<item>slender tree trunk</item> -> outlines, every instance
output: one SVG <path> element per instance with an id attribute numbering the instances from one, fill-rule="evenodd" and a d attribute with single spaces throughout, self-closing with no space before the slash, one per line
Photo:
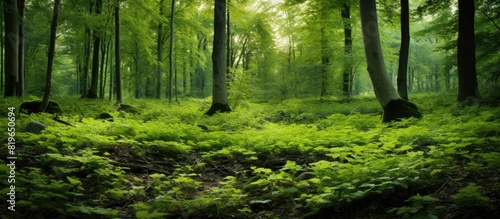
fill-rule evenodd
<path id="1" fill-rule="evenodd" d="M 120 33 L 121 35 L 120 26 L 120 15 L 119 11 L 120 8 L 119 1 L 116 1 L 116 4 L 114 8 L 115 10 L 115 62 L 116 66 L 115 68 L 116 78 L 115 76 L 116 83 L 116 92 L 117 96 L 116 101 L 117 103 L 121 103 L 123 102 L 122 97 L 122 93 L 121 72 L 121 63 L 120 42 Z"/>
<path id="2" fill-rule="evenodd" d="M 183 79 L 182 83 L 183 85 L 183 91 L 182 91 L 184 95 L 187 94 L 187 74 L 188 76 L 187 71 L 187 62 L 185 61 L 183 61 L 182 75 Z"/>
<path id="3" fill-rule="evenodd" d="M 106 45 L 105 38 L 107 37 L 104 37 L 103 36 L 100 51 L 101 49 L 101 57 L 99 75 L 99 82 L 98 95 L 100 99 L 104 99 L 103 93 L 104 93 L 103 89 L 104 79 L 104 66 L 106 55 Z"/>
<path id="4" fill-rule="evenodd" d="M 410 41 L 409 18 L 409 4 L 408 0 L 401 0 L 401 15 L 400 19 L 401 29 L 401 43 L 399 57 L 398 73 L 397 80 L 397 87 L 399 95 L 404 99 L 408 101 L 407 82 L 407 71 L 408 65 L 409 47 Z"/>
<path id="5" fill-rule="evenodd" d="M 4 19 L 5 37 L 5 87 L 4 96 L 7 97 L 15 96 L 17 92 L 16 91 L 16 84 L 18 83 L 19 61 L 19 21 L 17 0 L 3 0 Z"/>
<path id="6" fill-rule="evenodd" d="M 99 68 L 99 55 L 101 39 L 100 35 L 95 30 L 94 32 L 94 46 L 93 51 L 92 66 L 91 85 L 86 97 L 88 98 L 92 98 L 93 99 L 98 98 L 98 90 Z M 96 14 L 99 15 L 102 13 L 102 0 L 96 0 L 95 2 L 96 10 Z"/>
<path id="7" fill-rule="evenodd" d="M 458 100 L 461 102 L 469 98 L 480 98 L 477 81 L 476 70 L 475 44 L 474 23 L 474 18 L 475 10 L 474 1 L 468 0 L 459 0 L 458 3 L 459 24 L 458 43 L 458 57 L 457 61 L 458 67 L 459 91 Z"/>
<path id="8" fill-rule="evenodd" d="M 325 31 L 325 27 L 322 27 L 321 30 L 321 69 L 320 94 L 320 98 L 321 98 L 327 95 L 327 87 L 328 77 L 329 59 L 328 42 L 327 37 Z"/>
<path id="9" fill-rule="evenodd" d="M 135 98 L 141 98 L 141 91 L 140 87 L 141 75 L 139 70 L 140 50 L 138 41 L 135 41 L 135 55 L 134 59 L 135 63 L 135 71 L 136 75 L 135 86 Z"/>
<path id="10" fill-rule="evenodd" d="M 110 52 L 110 46 L 111 42 L 109 41 L 108 40 L 106 47 L 106 55 L 104 71 L 104 79 L 101 90 L 102 90 L 101 99 L 103 99 L 104 101 L 106 86 L 108 72 L 108 68 Z"/>
<path id="11" fill-rule="evenodd" d="M 157 99 L 161 99 L 162 75 L 162 70 L 161 63 L 163 58 L 162 57 L 163 37 L 163 25 L 161 20 L 158 25 L 157 36 L 157 72 L 156 79 L 157 77 L 156 97 Z M 160 4 L 159 6 L 160 12 L 160 16 L 163 16 L 163 4 L 164 0 L 160 0 Z"/>
<path id="12" fill-rule="evenodd" d="M 174 27 L 175 7 L 175 0 L 171 0 L 172 4 L 171 3 L 171 8 L 170 27 L 170 39 L 169 58 L 170 71 L 169 74 L 169 93 L 168 91 L 169 97 L 169 104 L 171 104 L 172 100 L 172 92 L 173 88 L 172 77 L 173 76 L 175 67 L 174 66 L 174 50 L 175 40 L 174 35 L 175 37 Z"/>
<path id="13" fill-rule="evenodd" d="M 345 57 L 343 69 L 343 86 L 342 91 L 344 96 L 349 97 L 352 95 L 352 92 L 350 84 L 352 83 L 352 71 L 353 67 L 352 56 L 352 29 L 350 11 L 350 6 L 348 3 L 344 3 L 341 11 L 341 15 L 343 19 L 344 27 L 344 55 Z"/>
<path id="14" fill-rule="evenodd" d="M 109 86 L 108 97 L 108 101 L 112 101 L 113 99 L 113 93 L 114 85 L 113 87 L 114 79 L 113 81 L 114 77 L 113 76 L 115 72 L 114 69 L 114 65 L 110 65 L 110 73 Z"/>
<path id="15" fill-rule="evenodd" d="M 225 43 L 226 13 L 226 0 L 215 0 L 214 15 L 214 37 L 212 57 L 213 67 L 213 75 L 212 98 L 212 104 L 209 110 L 204 114 L 208 115 L 212 115 L 218 112 L 230 112 L 231 110 L 228 104 L 227 94 L 226 79 L 226 60 L 224 47 Z"/>
<path id="16" fill-rule="evenodd" d="M 85 28 L 84 53 L 84 62 L 82 83 L 81 92 L 82 97 L 86 97 L 88 90 L 89 67 L 91 48 L 91 32 L 90 28 L 86 26 Z M 93 8 L 93 1 L 89 0 L 89 15 L 92 14 Z"/>
<path id="17" fill-rule="evenodd" d="M 18 97 L 20 97 L 24 96 L 25 82 L 24 71 L 25 73 L 25 58 L 24 60 L 25 52 L 25 41 L 24 37 L 25 33 L 24 23 L 25 11 L 25 0 L 19 0 L 18 3 L 19 23 L 19 58 L 18 77 L 18 81 L 16 85 L 16 92 Z"/>
<path id="18" fill-rule="evenodd" d="M 40 105 L 40 111 L 44 113 L 48 105 L 50 96 L 51 88 L 52 83 L 51 83 L 53 64 L 55 53 L 56 34 L 59 12 L 59 10 L 60 0 L 55 0 L 54 4 L 53 15 L 51 26 L 50 40 L 48 54 L 48 59 L 47 70 L 46 81 L 45 90 L 42 102 Z"/>
<path id="19" fill-rule="evenodd" d="M 379 33 L 375 0 L 360 0 L 361 28 L 363 32 L 364 49 L 368 68 L 367 69 L 370 76 L 377 99 L 384 111 L 383 122 L 397 121 L 403 118 L 415 117 L 420 118 L 421 114 L 415 104 L 408 102 L 401 98 L 394 88 L 386 69 L 380 44 L 380 37 Z"/>

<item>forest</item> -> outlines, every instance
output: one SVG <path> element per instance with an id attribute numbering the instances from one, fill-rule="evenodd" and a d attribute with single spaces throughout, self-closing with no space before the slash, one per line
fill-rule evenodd
<path id="1" fill-rule="evenodd" d="M 499 0 L 258 0 L 2 0 L 0 7 L 0 121 L 2 129 L 0 157 L 2 206 L 0 213 L 2 219 L 33 218 L 312 218 L 500 218 L 500 40 L 500 6 Z"/>

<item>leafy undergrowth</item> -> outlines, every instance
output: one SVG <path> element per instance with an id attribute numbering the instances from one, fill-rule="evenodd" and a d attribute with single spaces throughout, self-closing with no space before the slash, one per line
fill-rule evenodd
<path id="1" fill-rule="evenodd" d="M 209 107 L 209 100 L 188 99 L 169 107 L 168 102 L 155 100 L 133 100 L 129 104 L 140 107 L 140 114 L 133 114 L 117 111 L 118 106 L 108 102 L 66 98 L 57 100 L 65 111 L 59 118 L 71 123 L 71 127 L 54 121 L 52 115 L 45 114 L 33 115 L 17 114 L 16 212 L 0 209 L 3 218 L 271 218 L 500 218 L 499 206 L 500 190 L 500 110 L 497 102 L 476 102 L 464 108 L 448 95 L 435 96 L 421 95 L 412 100 L 422 108 L 424 116 L 422 120 L 410 119 L 387 124 L 381 123 L 381 112 L 375 99 L 355 98 L 349 101 L 333 99 L 321 102 L 313 100 L 289 100 L 276 104 L 241 103 L 234 112 L 207 117 L 202 115 Z M 41 135 L 20 132 L 21 127 L 32 121 L 39 121 L 49 126 Z M 5 115 L 7 106 L 20 106 L 18 99 L 3 99 L 1 113 Z M 103 111 L 115 117 L 113 122 L 95 119 Z M 8 193 L 6 180 L 2 180 L 2 194 Z M 8 172 L 6 161 L 2 160 L 2 172 Z M 7 124 L 7 117 L 1 117 L 1 124 Z M 2 150 L 0 156 L 7 157 L 6 150 Z M 6 136 L 2 135 L 1 142 L 7 142 Z"/>

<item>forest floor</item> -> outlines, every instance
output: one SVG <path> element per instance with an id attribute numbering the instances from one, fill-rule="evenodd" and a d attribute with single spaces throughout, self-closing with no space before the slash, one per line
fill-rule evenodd
<path id="1" fill-rule="evenodd" d="M 178 104 L 170 104 L 164 100 L 132 100 L 126 103 L 137 107 L 137 114 L 118 111 L 118 106 L 106 101 L 71 98 L 55 98 L 64 111 L 58 118 L 72 124 L 69 126 L 56 121 L 48 114 L 20 114 L 16 110 L 16 155 L 15 184 L 2 179 L 1 192 L 7 200 L 11 184 L 15 186 L 15 213 L 5 207 L 0 210 L 1 218 L 500 218 L 500 101 L 493 99 L 481 100 L 462 107 L 451 95 L 436 95 L 422 94 L 410 98 L 421 108 L 423 119 L 408 119 L 398 122 L 382 123 L 380 107 L 374 98 L 332 99 L 320 101 L 312 99 L 294 99 L 269 103 L 240 102 L 231 113 L 217 114 L 210 117 L 202 115 L 210 106 L 210 99 L 184 99 Z M 38 121 L 49 127 L 40 134 L 21 132 L 22 128 L 31 121 Z M 10 167 L 6 165 L 8 134 L 2 134 L 0 138 L 5 147 L 0 151 L 2 172 L 9 173 Z M 17 99 L 2 99 L 0 113 L 8 115 L 8 107 L 18 107 L 22 102 Z M 113 116 L 113 121 L 98 119 L 98 115 L 105 112 Z M 8 125 L 8 117 L 1 116 L 0 122 Z"/>

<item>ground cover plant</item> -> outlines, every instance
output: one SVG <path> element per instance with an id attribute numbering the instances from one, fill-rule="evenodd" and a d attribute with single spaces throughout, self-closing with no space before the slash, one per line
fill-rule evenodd
<path id="1" fill-rule="evenodd" d="M 391 123 L 381 123 L 381 111 L 374 98 L 356 97 L 349 101 L 334 99 L 319 101 L 311 99 L 290 99 L 277 104 L 249 103 L 242 104 L 230 113 L 202 116 L 211 100 L 191 99 L 167 107 L 169 102 L 158 100 L 134 100 L 129 103 L 140 108 L 136 114 L 118 111 L 118 106 L 108 102 L 95 100 L 84 101 L 68 97 L 55 100 L 63 106 L 64 112 L 57 117 L 71 124 L 66 125 L 54 120 L 51 114 L 17 114 L 18 128 L 32 121 L 39 121 L 49 127 L 40 134 L 17 132 L 16 211 L 13 215 L 2 207 L 4 218 L 269 218 L 497 218 L 500 190 L 499 176 L 500 158 L 500 108 L 494 102 L 478 101 L 466 107 L 454 102 L 450 95 L 422 95 L 415 98 L 425 117 L 419 120 L 413 118 Z M 20 100 L 7 98 L 2 100 L 2 106 L 19 106 Z M 113 121 L 97 119 L 105 111 L 113 117 Z M 2 172 L 9 172 L 6 161 L 2 159 Z M 8 188 L 2 187 L 2 194 L 9 193 Z M 7 118 L 0 118 L 3 124 L 7 124 Z M 7 142 L 6 136 L 2 136 L 2 142 Z M 8 156 L 3 149 L 1 157 Z"/>

